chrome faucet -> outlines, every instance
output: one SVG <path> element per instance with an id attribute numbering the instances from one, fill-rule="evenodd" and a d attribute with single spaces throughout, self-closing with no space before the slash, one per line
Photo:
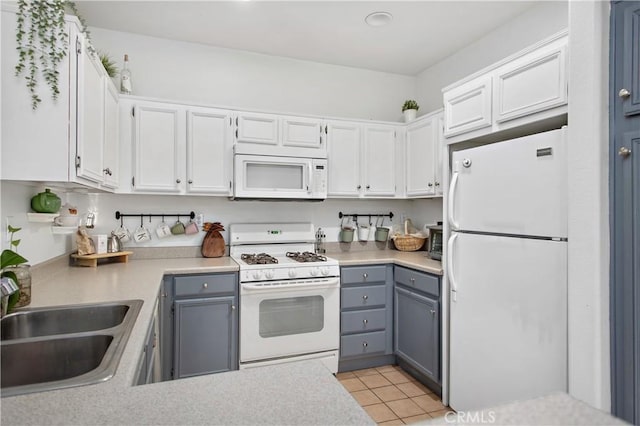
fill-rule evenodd
<path id="1" fill-rule="evenodd" d="M 15 293 L 20 289 L 14 280 L 8 277 L 4 277 L 0 279 L 1 304 L 0 309 L 0 318 L 5 316 L 7 314 L 8 302 L 10 296 Z"/>

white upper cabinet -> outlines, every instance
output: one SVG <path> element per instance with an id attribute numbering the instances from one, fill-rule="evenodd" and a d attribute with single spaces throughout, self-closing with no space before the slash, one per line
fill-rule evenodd
<path id="1" fill-rule="evenodd" d="M 322 123 L 318 120 L 299 117 L 282 117 L 281 121 L 282 125 L 282 146 L 302 147 L 320 149 L 323 142 L 322 135 Z"/>
<path id="2" fill-rule="evenodd" d="M 406 133 L 406 163 L 405 170 L 406 194 L 407 198 L 442 196 L 442 172 L 443 114 L 441 110 L 422 117 L 408 125 Z"/>
<path id="3" fill-rule="evenodd" d="M 246 113 L 242 112 L 237 114 L 237 118 L 236 123 L 237 127 L 236 136 L 236 142 L 240 144 L 247 143 L 269 145 L 277 145 L 279 141 L 279 117 L 275 115 L 254 113 Z"/>
<path id="4" fill-rule="evenodd" d="M 104 181 L 103 164 L 103 155 L 105 131 L 105 104 L 104 71 L 98 59 L 94 57 L 88 49 L 86 39 L 82 34 L 78 34 L 76 40 L 77 68 L 77 112 L 76 171 L 77 177 L 87 179 L 99 184 Z"/>
<path id="5" fill-rule="evenodd" d="M 394 126 L 382 125 L 364 125 L 364 138 L 362 158 L 364 196 L 378 197 L 395 196 L 396 187 L 395 176 L 396 129 Z"/>
<path id="6" fill-rule="evenodd" d="M 133 143 L 133 173 L 132 186 L 134 191 L 178 193 L 182 190 L 182 166 L 184 164 L 185 128 L 185 112 L 184 107 L 171 104 L 139 102 L 135 105 L 133 113 L 134 136 Z"/>
<path id="7" fill-rule="evenodd" d="M 231 188 L 232 158 L 230 133 L 232 117 L 229 111 L 206 108 L 196 108 L 190 107 L 187 111 L 187 182 L 186 191 L 190 193 L 216 194 L 229 195 Z"/>
<path id="8" fill-rule="evenodd" d="M 114 189 L 118 187 L 119 165 L 119 148 L 118 131 L 119 123 L 118 100 L 118 91 L 110 78 L 105 78 L 104 83 L 104 132 L 103 169 L 104 177 L 103 186 Z"/>
<path id="9" fill-rule="evenodd" d="M 566 114 L 568 101 L 567 60 L 568 36 L 567 31 L 563 31 L 528 48 L 461 81 L 443 89 L 445 115 L 444 135 L 448 144 L 464 141 L 511 128 L 562 116 Z"/>
<path id="10" fill-rule="evenodd" d="M 121 184 L 118 192 L 190 194 L 197 195 L 222 195 L 227 196 L 231 194 L 233 157 L 232 148 L 232 130 L 234 126 L 232 112 L 227 110 L 142 100 L 131 97 L 124 97 L 120 107 L 121 128 L 120 133 L 120 166 Z"/>
<path id="11" fill-rule="evenodd" d="M 374 125 L 343 121 L 330 121 L 327 125 L 328 167 L 328 196 L 356 198 L 365 197 L 394 197 L 396 193 L 396 143 L 397 127 L 392 125 Z"/>
<path id="12" fill-rule="evenodd" d="M 234 150 L 236 154 L 293 156 L 297 157 L 322 158 L 326 155 L 326 144 L 324 143 L 322 131 L 322 120 L 312 118 L 243 112 L 237 112 L 235 122 L 235 145 Z"/>
<path id="13" fill-rule="evenodd" d="M 568 95 L 565 68 L 566 46 L 561 43 L 554 43 L 515 60 L 497 69 L 494 76 L 495 94 L 495 103 L 494 110 L 496 114 L 495 121 L 500 123 L 537 112 L 566 104 Z"/>
<path id="14" fill-rule="evenodd" d="M 492 80 L 490 76 L 483 76 L 462 85 L 444 93 L 444 104 L 446 121 L 445 136 L 451 136 L 491 126 L 492 122 Z"/>
<path id="15" fill-rule="evenodd" d="M 327 123 L 328 147 L 328 197 L 335 196 L 358 197 L 361 191 L 362 186 L 360 182 L 361 177 L 360 168 L 361 142 L 361 127 L 360 123 L 341 122 L 337 121 Z"/>

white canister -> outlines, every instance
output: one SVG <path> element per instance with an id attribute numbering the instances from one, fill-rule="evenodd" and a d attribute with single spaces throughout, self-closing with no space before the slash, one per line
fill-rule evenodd
<path id="1" fill-rule="evenodd" d="M 358 237 L 359 241 L 368 241 L 370 232 L 370 225 L 359 225 L 358 230 Z"/>
<path id="2" fill-rule="evenodd" d="M 107 253 L 107 236 L 106 234 L 104 235 L 93 235 L 91 238 L 94 244 L 96 254 L 102 254 Z"/>

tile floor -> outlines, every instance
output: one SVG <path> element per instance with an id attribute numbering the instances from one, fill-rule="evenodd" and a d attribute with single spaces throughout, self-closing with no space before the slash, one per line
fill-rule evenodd
<path id="1" fill-rule="evenodd" d="M 389 365 L 343 373 L 338 373 L 336 377 L 365 410 L 374 421 L 381 425 L 397 425 L 408 424 L 422 420 L 444 416 L 450 409 L 442 404 L 441 399 L 429 389 L 417 381 L 410 375 L 397 366 Z"/>

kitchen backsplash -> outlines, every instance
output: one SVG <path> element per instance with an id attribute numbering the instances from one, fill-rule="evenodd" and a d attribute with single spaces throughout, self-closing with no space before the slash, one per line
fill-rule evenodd
<path id="1" fill-rule="evenodd" d="M 426 224 L 434 224 L 442 219 L 442 199 L 402 200 L 379 200 L 329 199 L 322 202 L 287 202 L 231 201 L 225 198 L 212 197 L 158 195 L 124 195 L 101 193 L 77 193 L 54 189 L 63 201 L 75 205 L 80 215 L 86 215 L 89 210 L 95 211 L 95 228 L 89 232 L 95 234 L 108 234 L 121 224 L 115 217 L 115 212 L 128 213 L 188 213 L 192 211 L 203 214 L 205 222 L 221 222 L 225 227 L 224 238 L 228 243 L 228 224 L 242 222 L 310 222 L 324 230 L 327 244 L 337 242 L 340 225 L 339 212 L 358 213 L 394 213 L 393 224 L 399 224 L 403 215 L 410 218 L 419 230 Z M 73 235 L 53 235 L 49 224 L 27 222 L 26 213 L 30 211 L 29 201 L 32 196 L 42 190 L 44 186 L 30 186 L 25 184 L 1 181 L 2 198 L 1 211 L 4 229 L 8 215 L 12 226 L 22 227 L 20 253 L 34 265 L 74 250 Z M 202 232 L 192 235 L 174 235 L 161 239 L 156 238 L 155 229 L 163 219 L 154 217 L 150 223 L 148 217 L 143 219 L 143 225 L 151 231 L 152 241 L 140 244 L 129 242 L 125 244 L 125 248 L 148 247 L 199 247 L 206 233 Z M 140 218 L 124 218 L 124 224 L 132 233 L 140 224 Z M 164 221 L 171 226 L 177 218 L 167 216 Z M 2 248 L 9 248 L 3 233 Z M 189 220 L 185 216 L 182 220 L 185 224 Z M 388 217 L 384 225 L 389 225 Z M 353 245 L 361 244 L 355 241 Z"/>

